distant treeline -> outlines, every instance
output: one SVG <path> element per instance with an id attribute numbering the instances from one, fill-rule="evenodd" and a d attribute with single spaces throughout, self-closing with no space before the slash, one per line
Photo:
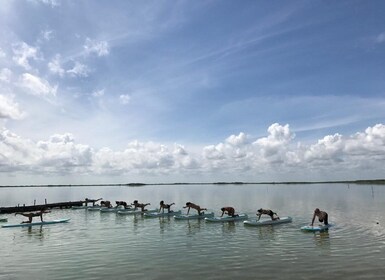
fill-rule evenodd
<path id="1" fill-rule="evenodd" d="M 231 182 L 215 182 L 189 183 L 182 183 L 184 182 L 176 183 L 122 183 L 100 184 L 58 184 L 36 185 L 1 185 L 0 188 L 15 187 L 75 187 L 98 186 L 121 186 L 136 187 L 156 185 L 162 186 L 163 185 L 244 185 L 267 184 L 291 185 L 300 184 L 349 184 L 372 185 L 385 185 L 385 179 L 376 179 L 374 180 L 365 180 L 343 181 L 300 181 L 278 182 L 237 182 L 239 181 Z"/>

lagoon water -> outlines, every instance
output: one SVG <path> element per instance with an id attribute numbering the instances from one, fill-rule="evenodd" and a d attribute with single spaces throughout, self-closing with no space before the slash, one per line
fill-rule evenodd
<path id="1" fill-rule="evenodd" d="M 293 223 L 256 228 L 244 226 L 242 222 L 218 224 L 200 220 L 178 221 L 172 218 L 145 218 L 140 215 L 121 216 L 114 213 L 102 213 L 83 210 L 57 209 L 46 215 L 45 220 L 57 218 L 71 218 L 70 223 L 28 228 L 0 228 L 0 247 L 1 253 L 0 280 L 34 279 L 239 279 L 385 279 L 385 186 L 334 184 L 323 184 L 305 185 L 175 185 L 130 187 L 120 186 L 0 188 L 0 206 L 14 206 L 18 204 L 42 204 L 46 198 L 48 203 L 81 200 L 85 198 L 101 198 L 112 201 L 116 200 L 150 202 L 150 208 L 156 208 L 160 200 L 170 203 L 175 201 L 174 210 L 180 210 L 188 200 L 219 214 L 222 206 L 233 206 L 238 213 L 247 213 L 254 219 L 257 208 L 271 208 L 281 216 L 292 216 Z M 329 221 L 334 225 L 328 232 L 318 233 L 301 232 L 300 227 L 310 223 L 313 211 L 317 207 L 329 213 Z M 22 216 L 0 215 L 9 219 L 9 223 L 20 223 Z"/>

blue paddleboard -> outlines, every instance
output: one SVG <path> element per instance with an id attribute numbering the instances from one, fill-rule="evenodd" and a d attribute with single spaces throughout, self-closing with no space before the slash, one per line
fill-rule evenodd
<path id="1" fill-rule="evenodd" d="M 328 224 L 328 225 L 319 224 L 321 225 L 314 225 L 312 226 L 310 225 L 303 226 L 302 225 L 301 230 L 305 231 L 314 232 L 319 232 L 328 230 L 332 225 Z"/>
<path id="2" fill-rule="evenodd" d="M 2 228 L 22 227 L 26 227 L 46 225 L 61 223 L 65 223 L 69 221 L 71 219 L 57 219 L 55 220 L 46 221 L 40 222 L 24 223 L 16 224 L 8 224 L 2 225 Z"/>

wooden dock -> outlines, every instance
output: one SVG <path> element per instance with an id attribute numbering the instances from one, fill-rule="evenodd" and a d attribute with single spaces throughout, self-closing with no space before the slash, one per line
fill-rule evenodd
<path id="1" fill-rule="evenodd" d="M 42 209 L 50 209 L 57 208 L 61 209 L 66 208 L 70 208 L 74 206 L 81 206 L 87 201 L 71 201 L 69 202 L 48 203 L 46 203 L 46 204 L 26 206 L 26 205 L 11 207 L 0 207 L 0 214 L 5 214 L 21 212 L 29 212 L 38 211 Z"/>

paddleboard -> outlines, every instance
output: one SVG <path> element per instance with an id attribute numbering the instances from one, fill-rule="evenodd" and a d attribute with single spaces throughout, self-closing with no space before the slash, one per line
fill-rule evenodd
<path id="1" fill-rule="evenodd" d="M 115 208 L 100 208 L 100 212 L 107 213 L 115 212 L 113 213 L 115 213 L 119 211 L 133 211 L 133 209 L 132 208 L 128 208 L 126 209 L 118 207 L 119 208 L 113 207 Z"/>
<path id="2" fill-rule="evenodd" d="M 202 219 L 207 218 L 214 217 L 214 213 L 212 212 L 210 213 L 201 213 L 201 215 L 197 214 L 189 215 L 174 215 L 174 219 L 179 220 L 183 220 L 198 219 Z"/>
<path id="3" fill-rule="evenodd" d="M 71 208 L 72 210 L 85 209 L 88 207 L 86 206 L 72 206 Z"/>
<path id="4" fill-rule="evenodd" d="M 85 206 L 72 206 L 71 208 L 72 210 L 87 209 L 87 210 L 92 208 L 93 209 L 100 209 L 100 206 L 87 206 L 83 205 Z"/>
<path id="5" fill-rule="evenodd" d="M 246 214 L 238 214 L 238 215 L 234 217 L 230 216 L 216 217 L 206 217 L 205 220 L 207 222 L 220 222 L 237 221 L 243 221 L 248 219 L 248 215 Z"/>
<path id="6" fill-rule="evenodd" d="M 6 218 L 0 218 L 0 222 L 7 222 L 9 220 Z"/>
<path id="7" fill-rule="evenodd" d="M 124 215 L 134 215 L 138 214 L 153 213 L 158 212 L 158 209 L 149 209 L 145 211 L 141 211 L 140 209 L 134 210 L 133 209 L 129 211 L 127 210 L 121 210 L 117 212 L 117 214 Z"/>
<path id="8" fill-rule="evenodd" d="M 314 225 L 312 226 L 310 225 L 303 226 L 302 225 L 301 230 L 305 231 L 314 232 L 319 232 L 328 230 L 332 225 L 330 224 L 326 225 L 320 224 L 318 225 Z"/>
<path id="9" fill-rule="evenodd" d="M 179 211 L 174 211 L 167 213 L 169 212 L 163 212 L 165 213 L 160 212 L 148 213 L 144 213 L 144 217 L 150 218 L 163 217 L 178 215 L 182 214 L 181 213 L 181 210 L 177 210 Z"/>
<path id="10" fill-rule="evenodd" d="M 87 211 L 101 211 L 99 210 L 103 207 L 97 206 L 88 208 L 87 207 Z"/>
<path id="11" fill-rule="evenodd" d="M 27 223 L 13 224 L 8 224 L 2 225 L 2 228 L 21 227 L 27 227 L 43 225 L 47 225 L 60 223 L 64 223 L 69 221 L 70 219 L 68 218 L 66 219 L 57 219 L 48 221 L 38 222 Z"/>
<path id="12" fill-rule="evenodd" d="M 273 225 L 287 223 L 293 222 L 291 217 L 282 217 L 278 220 L 264 219 L 258 221 L 256 220 L 248 220 L 244 221 L 244 225 L 251 226 L 260 226 Z"/>

